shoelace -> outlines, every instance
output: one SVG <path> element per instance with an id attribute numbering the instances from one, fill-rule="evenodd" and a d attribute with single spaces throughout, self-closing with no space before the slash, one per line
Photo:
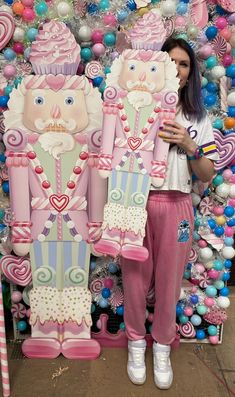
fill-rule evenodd
<path id="1" fill-rule="evenodd" d="M 169 353 L 167 352 L 155 352 L 155 365 L 156 365 L 160 368 L 158 369 L 165 370 L 169 365 Z"/>
<path id="2" fill-rule="evenodd" d="M 133 361 L 136 365 L 143 365 L 144 363 L 144 349 L 141 353 L 138 348 L 138 351 L 134 349 L 131 350 Z"/>

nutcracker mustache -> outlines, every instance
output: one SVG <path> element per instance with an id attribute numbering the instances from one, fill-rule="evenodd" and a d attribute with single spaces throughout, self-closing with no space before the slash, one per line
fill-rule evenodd
<path id="1" fill-rule="evenodd" d="M 134 81 L 136 82 L 131 81 L 127 81 L 126 85 L 128 89 L 132 90 L 134 89 L 140 91 L 142 91 L 153 92 L 155 88 L 155 84 L 152 82 L 153 83 L 149 83 L 145 81 Z"/>
<path id="2" fill-rule="evenodd" d="M 52 119 L 52 118 L 45 121 L 46 120 L 40 119 L 39 118 L 35 120 L 35 125 L 38 131 L 43 131 L 48 132 L 52 131 L 53 132 L 62 132 L 75 130 L 76 126 L 76 124 L 75 120 L 71 119 L 67 120 L 69 121 L 65 121 L 62 119 L 55 119 L 57 120 Z"/>
<path id="3" fill-rule="evenodd" d="M 128 91 L 127 98 L 130 104 L 134 107 L 136 111 L 139 111 L 140 108 L 143 107 L 147 106 L 151 104 L 153 100 L 152 94 L 150 92 L 134 90 L 129 92 Z"/>
<path id="4" fill-rule="evenodd" d="M 67 133 L 61 132 L 47 132 L 42 134 L 41 134 L 38 141 L 41 145 L 42 149 L 43 149 L 47 152 L 54 157 L 54 159 L 58 160 L 60 155 L 65 152 L 73 150 L 75 142 L 73 136 Z"/>

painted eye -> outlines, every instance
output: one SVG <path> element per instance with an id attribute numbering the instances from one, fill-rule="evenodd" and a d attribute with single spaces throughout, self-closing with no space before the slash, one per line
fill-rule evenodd
<path id="1" fill-rule="evenodd" d="M 65 104 L 68 105 L 73 105 L 74 101 L 74 98 L 72 97 L 69 97 L 65 98 Z"/>
<path id="2" fill-rule="evenodd" d="M 133 71 L 135 70 L 135 64 L 134 66 L 133 64 L 129 66 L 129 69 Z"/>
<path id="3" fill-rule="evenodd" d="M 36 105 L 43 105 L 45 101 L 43 97 L 41 96 L 37 96 L 39 97 L 35 97 L 34 102 Z"/>
<path id="4" fill-rule="evenodd" d="M 150 72 L 156 72 L 157 70 L 156 66 L 152 66 L 150 70 L 152 71 Z"/>

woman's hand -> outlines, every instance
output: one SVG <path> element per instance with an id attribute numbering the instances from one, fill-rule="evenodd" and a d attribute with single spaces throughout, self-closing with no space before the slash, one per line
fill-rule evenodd
<path id="1" fill-rule="evenodd" d="M 188 156 L 193 155 L 197 146 L 197 145 L 190 136 L 187 131 L 186 128 L 181 125 L 175 121 L 165 121 L 163 127 L 160 127 L 159 137 L 160 137 L 165 141 L 169 143 L 176 144 L 186 152 Z"/>

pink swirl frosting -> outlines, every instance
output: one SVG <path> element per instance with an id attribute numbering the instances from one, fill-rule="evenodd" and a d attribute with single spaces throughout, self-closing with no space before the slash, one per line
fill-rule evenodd
<path id="1" fill-rule="evenodd" d="M 132 47 L 138 49 L 143 48 L 147 49 L 160 50 L 162 45 L 166 38 L 166 30 L 164 26 L 163 22 L 160 16 L 154 11 L 150 11 L 149 13 L 144 14 L 144 16 L 138 20 L 134 28 L 129 31 L 128 35 L 132 43 Z"/>
<path id="2" fill-rule="evenodd" d="M 59 65 L 63 66 L 75 64 L 77 69 L 80 59 L 80 47 L 77 43 L 73 35 L 67 26 L 62 22 L 53 20 L 49 22 L 44 24 L 42 30 L 39 30 L 36 40 L 32 44 L 30 56 L 30 60 L 33 66 L 40 64 L 49 65 Z M 37 68 L 35 72 L 38 72 Z"/>

